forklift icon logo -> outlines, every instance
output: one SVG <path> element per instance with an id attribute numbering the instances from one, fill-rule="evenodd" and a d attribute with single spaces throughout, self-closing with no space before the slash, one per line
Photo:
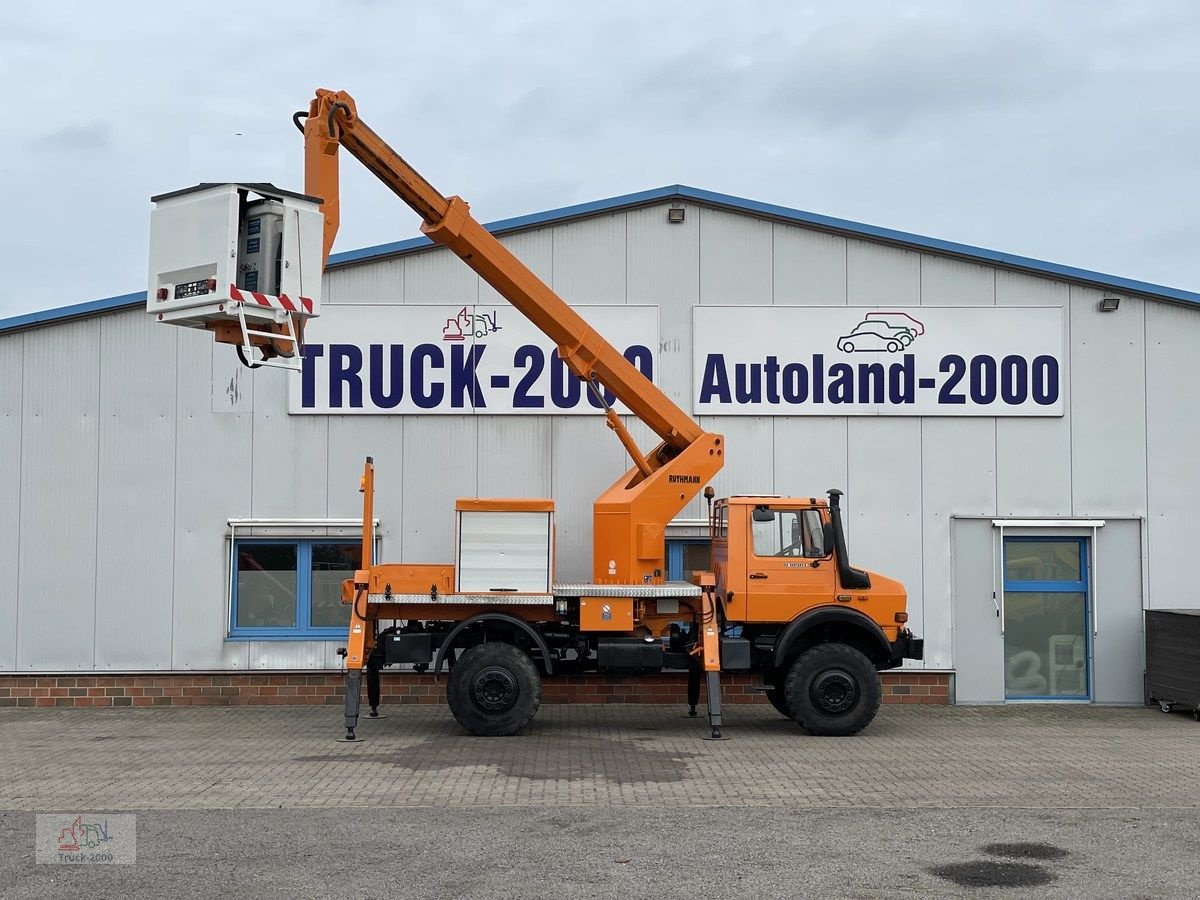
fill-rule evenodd
<path id="1" fill-rule="evenodd" d="M 490 315 L 486 312 L 470 313 L 464 305 L 459 311 L 455 317 L 448 318 L 442 330 L 442 341 L 459 342 L 464 341 L 468 337 L 481 338 L 502 329 L 497 323 L 498 311 L 492 310 Z"/>
<path id="2" fill-rule="evenodd" d="M 840 336 L 837 341 L 837 349 L 845 353 L 866 352 L 882 352 L 895 353 L 910 346 L 925 330 L 924 324 L 907 313 L 896 311 L 871 311 L 847 334 Z"/>
<path id="3" fill-rule="evenodd" d="M 60 851 L 70 852 L 96 848 L 111 839 L 108 833 L 108 823 L 86 823 L 82 821 L 82 816 L 78 816 L 66 827 L 60 830 L 57 843 Z"/>

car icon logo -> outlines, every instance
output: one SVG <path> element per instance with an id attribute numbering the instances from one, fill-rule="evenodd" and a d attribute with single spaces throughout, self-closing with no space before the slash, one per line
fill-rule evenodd
<path id="1" fill-rule="evenodd" d="M 879 352 L 896 353 L 912 344 L 916 337 L 924 333 L 924 324 L 906 313 L 875 311 L 869 313 L 850 332 L 839 337 L 837 341 L 838 350 L 845 353 L 866 352 Z"/>

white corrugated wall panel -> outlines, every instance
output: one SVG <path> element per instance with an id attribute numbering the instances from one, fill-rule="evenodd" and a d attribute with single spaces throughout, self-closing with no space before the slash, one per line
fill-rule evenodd
<path id="1" fill-rule="evenodd" d="M 1194 608 L 1200 605 L 1191 564 L 1196 552 L 1200 503 L 1200 479 L 1197 475 L 1196 449 L 1200 444 L 1200 416 L 1196 415 L 1195 386 L 1200 383 L 1200 313 L 1195 309 L 1161 303 L 1148 303 L 1145 310 L 1147 423 L 1148 536 L 1149 604 L 1151 608 Z M 1118 317 L 1124 309 L 1109 315 Z"/>
<path id="2" fill-rule="evenodd" d="M 552 450 L 551 495 L 556 500 L 556 577 L 562 580 L 590 579 L 592 575 L 592 505 L 594 500 L 631 466 L 622 447 L 600 418 L 589 416 L 557 416 L 551 421 Z"/>
<path id="3" fill-rule="evenodd" d="M 954 259 L 930 255 L 921 255 L 920 260 L 921 294 L 920 301 L 921 305 L 942 306 L 987 306 L 995 304 L 995 269 L 991 267 Z"/>
<path id="4" fill-rule="evenodd" d="M 697 210 L 700 221 L 700 303 L 712 305 L 748 304 L 771 304 L 773 295 L 773 259 L 772 222 L 721 210 L 704 207 Z M 666 225 L 675 229 L 679 225 Z"/>
<path id="5" fill-rule="evenodd" d="M 659 306 L 659 349 L 657 382 L 674 401 L 687 411 L 692 409 L 692 308 L 700 300 L 699 271 L 699 208 L 689 204 L 685 222 L 673 225 L 667 222 L 666 205 L 628 211 L 627 215 L 627 300 L 630 305 L 647 304 Z"/>
<path id="6" fill-rule="evenodd" d="M 326 642 L 318 641 L 250 641 L 248 645 L 249 662 L 247 667 L 251 670 L 292 670 L 317 669 L 325 667 L 327 663 L 327 649 Z"/>
<path id="7" fill-rule="evenodd" d="M 921 256 L 918 252 L 850 238 L 847 243 L 847 296 L 849 305 L 892 306 L 913 306 L 919 304 L 921 288 Z"/>
<path id="8" fill-rule="evenodd" d="M 407 258 L 401 257 L 336 268 L 327 272 L 324 277 L 322 303 L 391 303 L 400 302 L 404 296 L 404 275 Z"/>
<path id="9" fill-rule="evenodd" d="M 175 328 L 178 349 L 177 410 L 178 419 L 175 460 L 175 559 L 172 616 L 172 668 L 179 670 L 245 670 L 249 653 L 246 642 L 224 640 L 228 632 L 228 518 L 251 516 L 252 415 L 248 413 L 214 413 L 211 408 L 211 383 L 213 375 L 212 338 L 206 333 L 190 329 Z"/>
<path id="10" fill-rule="evenodd" d="M 98 531 L 96 582 L 95 668 L 102 670 L 165 670 L 171 667 L 171 644 L 174 553 L 174 498 L 164 489 L 175 481 L 176 385 L 177 340 L 173 330 L 160 325 L 139 309 L 100 317 L 100 401 Z M 130 357 L 139 360 L 138 366 L 126 365 Z"/>
<path id="11" fill-rule="evenodd" d="M 1122 296 L 1119 309 L 1111 313 L 1099 312 L 1099 300 L 1113 293 L 1071 285 L 1070 317 L 1072 337 L 1070 360 L 1071 401 L 1070 412 L 1073 515 L 1080 517 L 1102 517 L 1106 515 L 1144 515 L 1146 511 L 1146 464 L 1145 301 Z"/>
<path id="12" fill-rule="evenodd" d="M 23 423 L 20 512 L 21 557 L 18 590 L 18 669 L 42 671 L 75 671 L 92 669 L 95 660 L 96 544 L 100 524 L 97 518 L 97 456 L 99 415 L 100 319 L 93 318 L 30 330 L 24 334 Z"/>
<path id="13" fill-rule="evenodd" d="M 953 666 L 953 625 L 952 516 L 965 514 L 994 515 L 996 507 L 996 428 L 994 419 L 928 417 L 922 420 L 922 536 L 923 554 L 921 603 L 910 605 L 910 627 L 925 639 L 925 667 L 946 668 Z M 920 256 L 921 304 L 933 306 L 990 306 L 996 303 L 995 268 L 955 259 L 925 254 Z M 980 595 L 977 601 L 990 603 L 990 595 Z"/>
<path id="14" fill-rule="evenodd" d="M 329 422 L 327 472 L 327 515 L 333 518 L 359 518 L 362 514 L 362 495 L 358 490 L 366 456 L 373 456 L 375 468 L 375 516 L 380 522 L 377 533 L 381 543 L 382 561 L 401 561 L 401 525 L 403 510 L 403 435 L 407 416 L 335 416 Z"/>
<path id="15" fill-rule="evenodd" d="M 612 303 L 624 303 L 626 294 L 626 215 L 622 213 L 565 223 L 550 230 L 553 242 L 552 287 L 570 305 Z"/>
<path id="16" fill-rule="evenodd" d="M 253 374 L 254 403 L 252 461 L 252 498 L 251 515 L 258 517 L 322 517 L 326 515 L 329 417 L 318 415 L 288 415 L 287 380 L 298 375 L 275 369 L 258 369 Z"/>
<path id="17" fill-rule="evenodd" d="M 844 237 L 780 223 L 773 223 L 773 302 L 777 305 L 844 305 L 847 301 L 847 241 Z"/>
<path id="18" fill-rule="evenodd" d="M 403 479 L 402 546 L 405 563 L 451 563 L 454 557 L 454 506 L 456 498 L 477 496 L 478 453 L 478 419 L 474 416 L 411 416 L 406 421 L 403 436 Z"/>
<path id="19" fill-rule="evenodd" d="M 851 418 L 848 423 L 848 442 L 849 474 L 847 494 L 843 501 L 850 562 L 854 565 L 872 570 L 904 582 L 909 598 L 908 608 L 915 621 L 923 621 L 922 464 L 920 419 L 898 418 Z"/>
<path id="20" fill-rule="evenodd" d="M 13 671 L 17 664 L 18 581 L 22 535 L 20 530 L 22 469 L 21 449 L 22 437 L 23 351 L 24 333 L 16 333 L 0 337 L 0 469 L 5 475 L 0 481 L 0 672 Z"/>
<path id="21" fill-rule="evenodd" d="M 211 409 L 213 413 L 252 413 L 254 409 L 254 394 L 253 387 L 255 370 L 250 369 L 241 363 L 234 346 L 210 339 L 212 400 Z M 256 371 L 271 371 L 269 368 Z"/>
<path id="22" fill-rule="evenodd" d="M 796 417 L 776 418 L 774 429 L 774 492 L 791 496 L 825 498 L 827 489 L 836 488 L 846 491 L 848 482 L 848 430 L 846 417 Z"/>
<path id="23" fill-rule="evenodd" d="M 952 518 L 959 515 L 995 516 L 996 465 L 995 424 L 993 419 L 931 418 L 922 421 L 922 495 L 921 500 L 923 559 L 923 604 L 910 607 L 910 627 L 926 640 L 926 667 L 947 668 L 951 666 L 953 621 Z M 979 603 L 991 603 L 990 592 L 976 597 Z"/>
<path id="24" fill-rule="evenodd" d="M 507 498 L 550 497 L 552 483 L 551 416 L 484 416 L 478 418 L 478 496 Z M 598 417 L 592 421 L 601 422 Z"/>
<path id="25" fill-rule="evenodd" d="M 480 280 L 476 274 L 448 249 L 439 247 L 412 255 L 405 259 L 403 287 L 403 301 L 415 303 L 473 303 L 478 299 Z"/>
<path id="26" fill-rule="evenodd" d="M 1071 431 L 1069 419 L 1072 409 L 1070 366 L 1070 319 L 1066 316 L 1064 323 L 1066 354 L 1062 382 L 1065 415 L 1061 417 L 1020 418 L 1002 417 L 997 419 L 997 513 L 1002 516 L 1071 516 Z M 1068 284 L 997 269 L 996 278 L 996 303 L 1001 306 L 1029 306 L 1044 305 L 1066 307 L 1069 301 Z"/>

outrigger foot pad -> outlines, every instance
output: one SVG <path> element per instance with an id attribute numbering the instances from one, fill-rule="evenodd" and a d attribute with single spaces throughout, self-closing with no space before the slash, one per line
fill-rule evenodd
<path id="1" fill-rule="evenodd" d="M 687 712 L 684 717 L 687 718 L 694 718 L 698 715 L 697 711 L 696 706 L 692 705 Z"/>
<path id="2" fill-rule="evenodd" d="M 723 736 L 719 727 L 713 727 L 710 735 L 703 738 L 702 739 L 706 741 L 726 741 L 730 739 Z"/>
<path id="3" fill-rule="evenodd" d="M 337 742 L 350 743 L 361 742 L 364 740 L 356 736 L 355 732 L 351 729 L 347 729 L 347 733 L 344 737 L 337 739 Z"/>
<path id="4" fill-rule="evenodd" d="M 381 714 L 373 708 L 366 718 L 373 719 L 385 719 L 388 717 L 384 714 Z"/>

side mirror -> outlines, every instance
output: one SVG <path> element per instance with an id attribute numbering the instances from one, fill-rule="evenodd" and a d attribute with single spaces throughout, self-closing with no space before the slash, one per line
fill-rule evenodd
<path id="1" fill-rule="evenodd" d="M 765 523 L 773 522 L 775 518 L 774 512 L 765 507 L 755 507 L 752 513 L 752 522 Z"/>
<path id="2" fill-rule="evenodd" d="M 834 531 L 832 523 L 825 523 L 822 528 L 823 554 L 827 557 L 832 555 L 834 548 Z"/>

